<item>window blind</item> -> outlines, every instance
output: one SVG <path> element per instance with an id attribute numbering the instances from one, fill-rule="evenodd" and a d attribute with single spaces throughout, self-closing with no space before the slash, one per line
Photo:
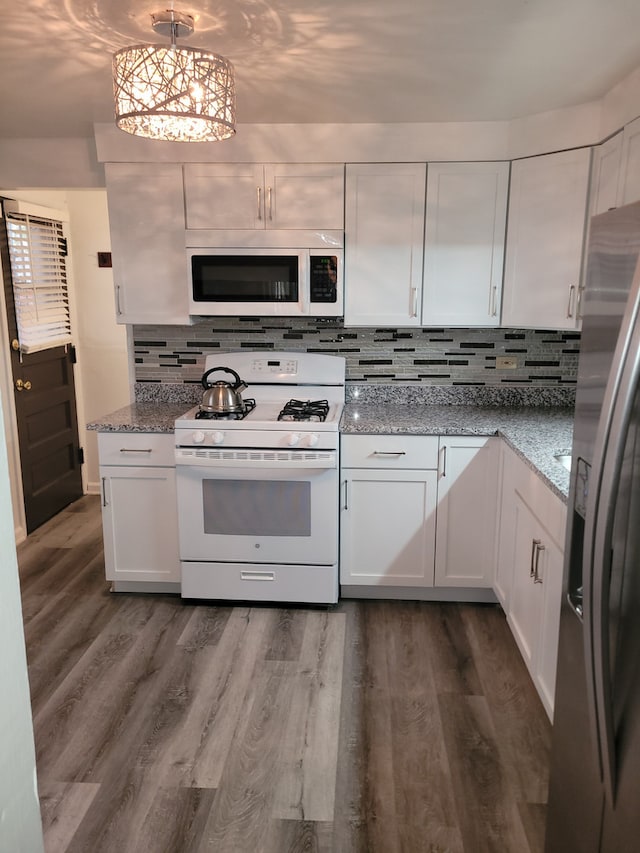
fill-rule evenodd
<path id="1" fill-rule="evenodd" d="M 66 263 L 67 246 L 61 222 L 26 213 L 7 212 L 6 221 L 18 336 L 21 352 L 30 353 L 72 343 Z"/>

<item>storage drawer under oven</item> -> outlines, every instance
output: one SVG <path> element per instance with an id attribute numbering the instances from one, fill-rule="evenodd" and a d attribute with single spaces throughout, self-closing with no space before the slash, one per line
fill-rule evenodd
<path id="1" fill-rule="evenodd" d="M 305 565 L 278 565 L 258 566 L 209 562 L 183 562 L 181 566 L 182 572 L 181 596 L 186 598 L 273 602 L 300 602 L 316 604 L 330 604 L 338 601 L 338 564 L 327 566 Z"/>

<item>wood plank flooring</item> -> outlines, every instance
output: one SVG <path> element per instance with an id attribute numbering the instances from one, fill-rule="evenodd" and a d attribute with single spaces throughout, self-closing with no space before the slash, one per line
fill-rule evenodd
<path id="1" fill-rule="evenodd" d="M 104 579 L 99 499 L 87 495 L 32 534 L 18 550 L 46 853 L 414 853 L 542 853 L 551 729 L 498 606 L 344 600 L 334 608 L 206 605 L 166 595 L 111 594 Z"/>

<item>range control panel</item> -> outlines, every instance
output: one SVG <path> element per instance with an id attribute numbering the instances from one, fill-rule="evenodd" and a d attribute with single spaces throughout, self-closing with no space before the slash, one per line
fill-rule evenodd
<path id="1" fill-rule="evenodd" d="M 255 374 L 273 374 L 291 376 L 295 376 L 298 371 L 298 361 L 294 359 L 279 360 L 281 359 L 256 359 L 251 362 L 251 371 Z"/>

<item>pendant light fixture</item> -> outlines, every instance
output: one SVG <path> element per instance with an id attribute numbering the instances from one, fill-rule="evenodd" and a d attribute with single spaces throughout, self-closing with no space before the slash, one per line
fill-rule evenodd
<path id="1" fill-rule="evenodd" d="M 177 46 L 176 39 L 191 35 L 195 27 L 192 15 L 176 12 L 172 9 L 151 15 L 154 32 L 170 37 L 171 42 L 168 46 L 144 44 L 131 46 L 114 53 L 113 68 L 116 123 L 119 128 L 131 134 L 153 139 L 182 142 L 216 141 L 225 139 L 235 134 L 235 92 L 233 66 L 226 58 L 207 50 Z"/>

